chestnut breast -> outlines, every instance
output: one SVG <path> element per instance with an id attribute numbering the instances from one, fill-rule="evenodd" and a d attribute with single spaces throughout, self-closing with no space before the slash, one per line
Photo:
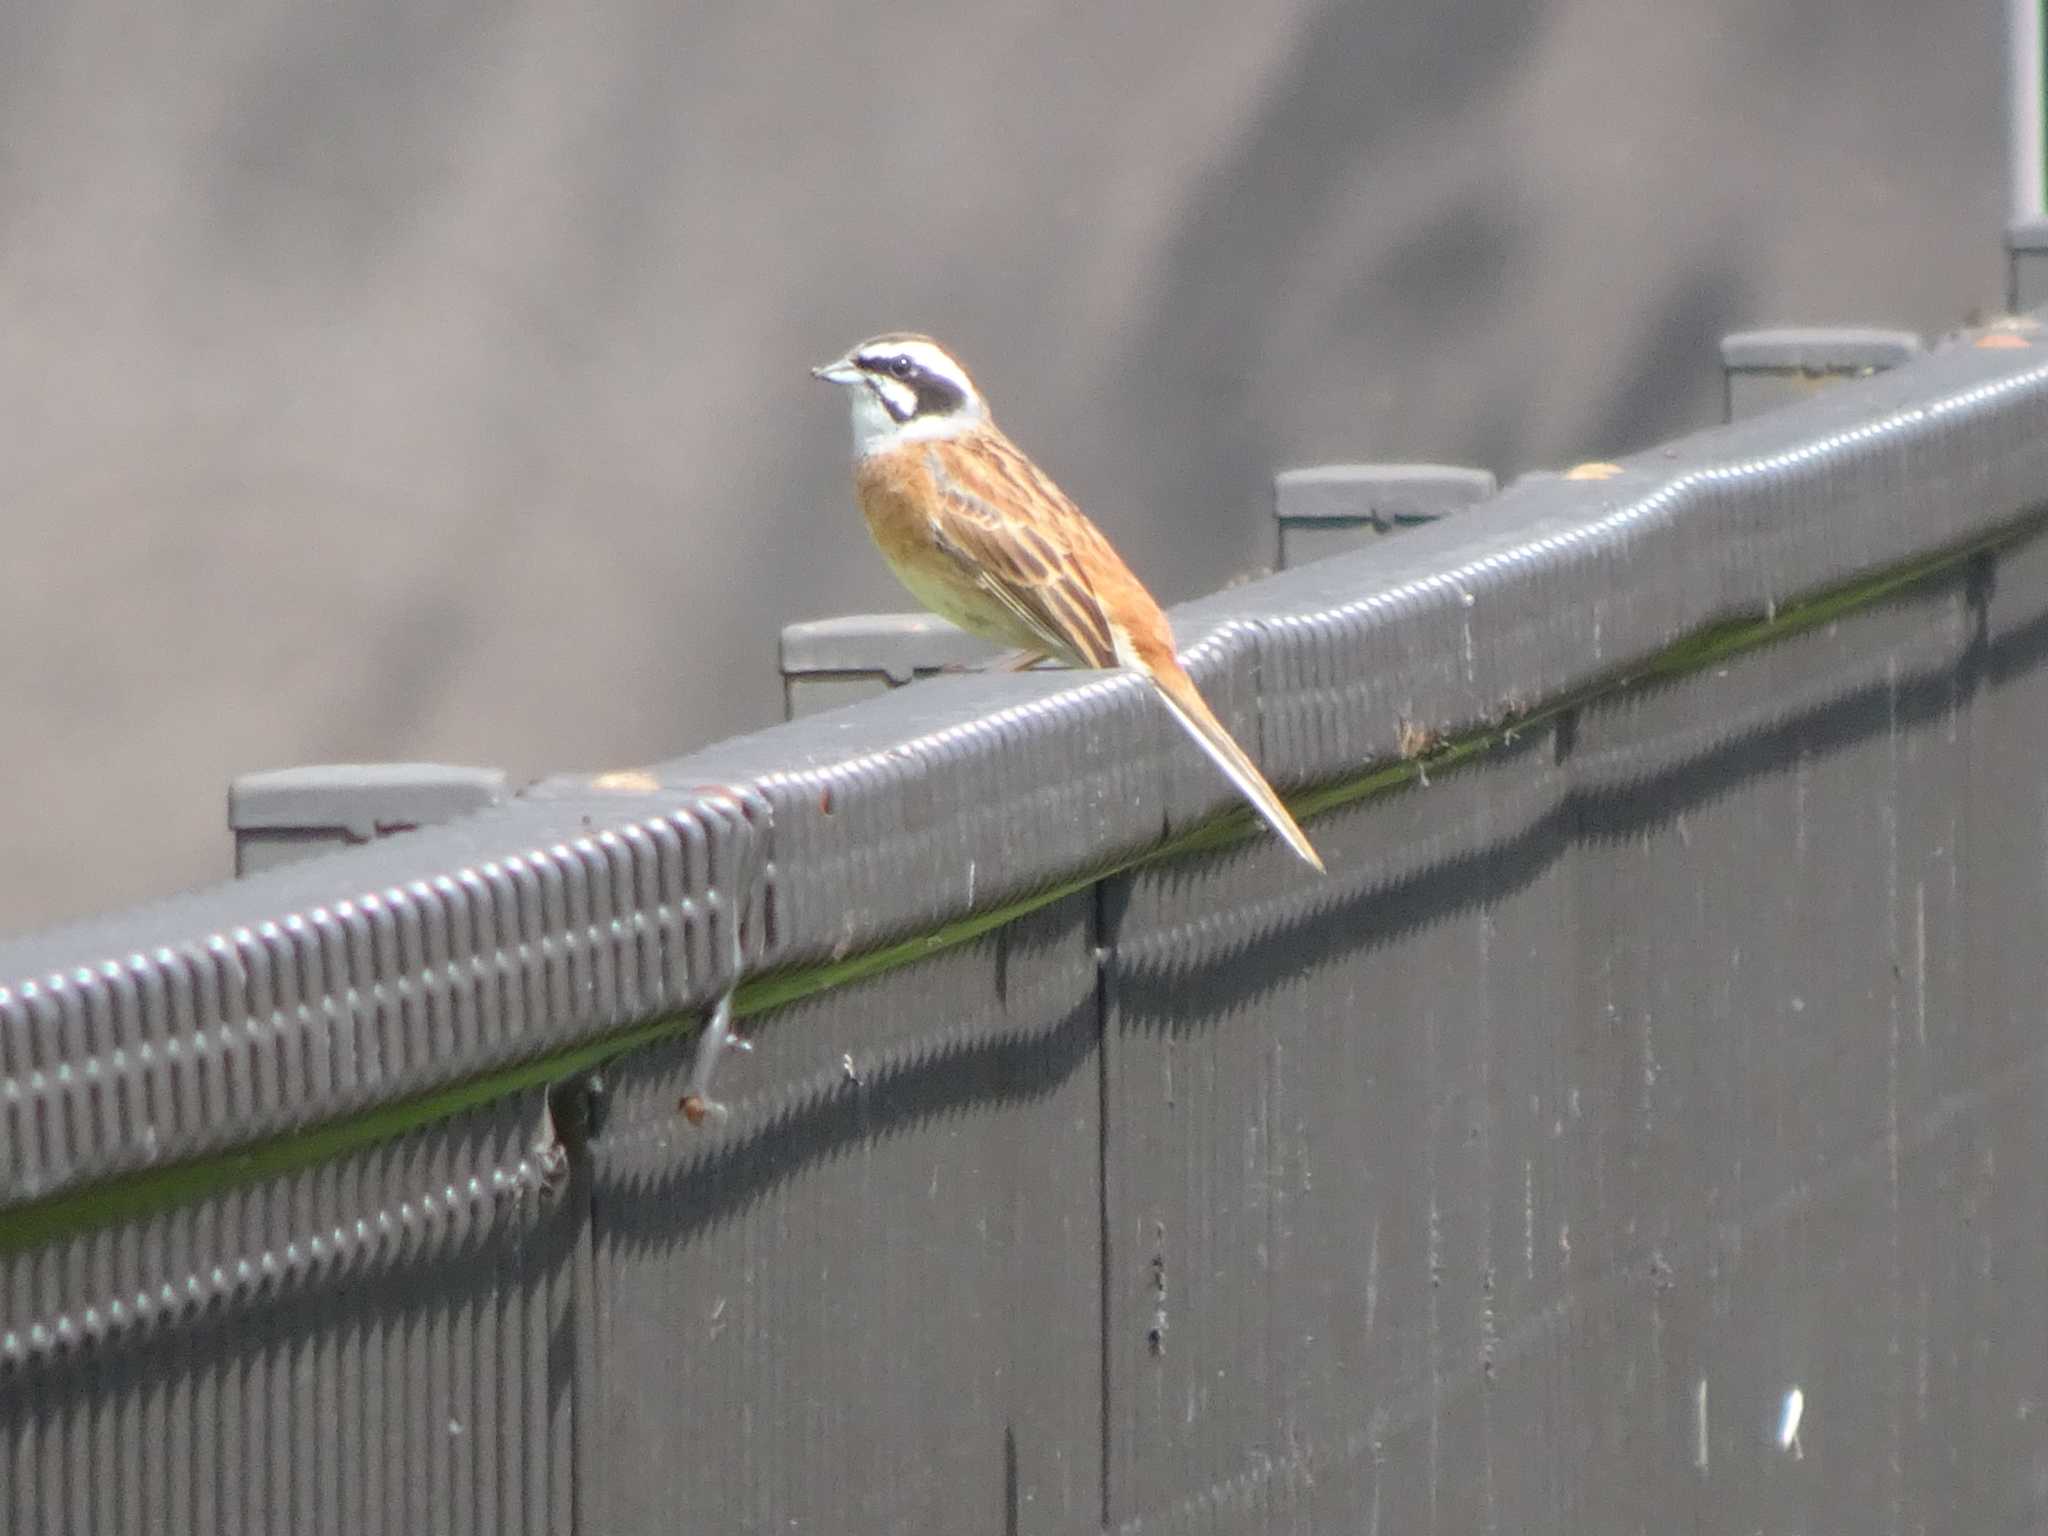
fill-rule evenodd
<path id="1" fill-rule="evenodd" d="M 1043 650 L 1043 642 L 1007 608 L 984 589 L 953 554 L 940 547 L 934 536 L 932 512 L 938 492 L 921 451 L 900 449 L 867 456 L 856 463 L 855 475 L 857 497 L 872 539 L 898 579 L 927 608 L 960 627 L 1000 645 L 1022 649 Z"/>

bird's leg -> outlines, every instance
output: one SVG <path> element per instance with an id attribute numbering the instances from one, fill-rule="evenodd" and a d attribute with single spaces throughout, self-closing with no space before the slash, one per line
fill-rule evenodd
<path id="1" fill-rule="evenodd" d="M 722 1124 L 729 1112 L 726 1106 L 709 1095 L 711 1080 L 719 1056 L 727 1047 L 743 1052 L 752 1050 L 751 1044 L 735 1034 L 730 1023 L 734 992 L 729 990 L 718 1000 L 698 1037 L 691 1073 L 678 1104 L 679 1110 L 692 1125 L 703 1125 L 707 1119 Z"/>

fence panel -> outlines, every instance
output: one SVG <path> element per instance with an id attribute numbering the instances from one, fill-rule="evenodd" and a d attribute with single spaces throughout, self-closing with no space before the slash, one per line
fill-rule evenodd
<path id="1" fill-rule="evenodd" d="M 2048 1185 L 2048 791 L 2048 376 L 2037 328 L 2012 322 L 1784 411 L 1505 492 L 1444 522 L 1179 609 L 1191 671 L 1302 809 L 1333 873 L 1316 880 L 1265 837 L 1232 837 L 1235 798 L 1129 676 L 942 677 L 643 772 L 552 780 L 474 818 L 0 947 L 0 1530 L 1178 1530 L 2028 1528 L 2048 1520 Z M 697 1131 L 677 1116 L 697 1020 L 730 988 L 755 1052 L 720 1069 L 731 1120 Z"/>
<path id="2" fill-rule="evenodd" d="M 530 1092 L 400 1139 L 271 1179 L 231 1186 L 148 1217 L 0 1257 L 0 1527 L 10 1532 L 210 1533 L 546 1533 L 572 1529 L 576 1183 L 550 1151 L 546 1107 Z"/>
<path id="3" fill-rule="evenodd" d="M 717 1084 L 731 1118 L 706 1134 L 676 1115 L 691 1052 L 673 1045 L 644 1052 L 613 1070 L 593 1154 L 605 1483 L 597 1529 L 847 1529 L 945 1533 L 1068 1532 L 1096 1527 L 1102 1502 L 1099 1027 L 1093 893 L 1083 892 L 911 968 L 779 1010 L 749 1025 L 752 1054 L 722 1060 Z"/>

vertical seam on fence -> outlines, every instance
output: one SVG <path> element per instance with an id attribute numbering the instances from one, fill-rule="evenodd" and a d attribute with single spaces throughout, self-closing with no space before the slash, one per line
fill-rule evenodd
<path id="1" fill-rule="evenodd" d="M 571 1291 L 570 1404 L 570 1528 L 578 1536 L 605 1529 L 602 1512 L 594 1506 L 603 1481 L 592 1464 L 596 1443 L 593 1430 L 601 1402 L 601 1350 L 597 1340 L 598 1312 L 595 1249 L 595 1168 L 587 1144 L 576 1158 L 573 1177 L 577 1188 L 576 1223 Z"/>
<path id="2" fill-rule="evenodd" d="M 575 1536 L 606 1530 L 604 1512 L 596 1504 L 603 1481 L 594 1462 L 598 1442 L 593 1432 L 601 1404 L 599 1373 L 602 1354 L 596 1268 L 596 1186 L 594 1154 L 591 1145 L 602 1109 L 602 1078 L 587 1076 L 557 1086 L 550 1094 L 568 1164 L 568 1185 L 563 1198 L 574 1226 L 569 1260 L 568 1395 L 568 1530 Z"/>
<path id="3" fill-rule="evenodd" d="M 1099 1243 L 1098 1393 L 1100 1469 L 1099 1474 L 1100 1523 L 1106 1530 L 1111 1524 L 1112 1494 L 1112 1325 L 1113 1247 L 1111 1178 L 1111 1056 L 1114 1027 L 1114 936 L 1107 897 L 1114 875 L 1091 886 L 1091 942 L 1096 971 L 1096 1002 L 1098 1029 L 1098 1197 Z"/>

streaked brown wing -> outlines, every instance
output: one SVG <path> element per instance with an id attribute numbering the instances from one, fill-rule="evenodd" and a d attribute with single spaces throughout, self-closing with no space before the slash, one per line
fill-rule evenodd
<path id="1" fill-rule="evenodd" d="M 925 457 L 937 494 L 932 528 L 937 545 L 958 560 L 972 578 L 1008 609 L 1060 659 L 1096 669 L 1119 664 L 1109 622 L 1086 573 L 1093 571 L 1119 585 L 1133 580 L 1107 541 L 1054 483 L 1001 434 L 992 430 L 929 445 Z"/>

